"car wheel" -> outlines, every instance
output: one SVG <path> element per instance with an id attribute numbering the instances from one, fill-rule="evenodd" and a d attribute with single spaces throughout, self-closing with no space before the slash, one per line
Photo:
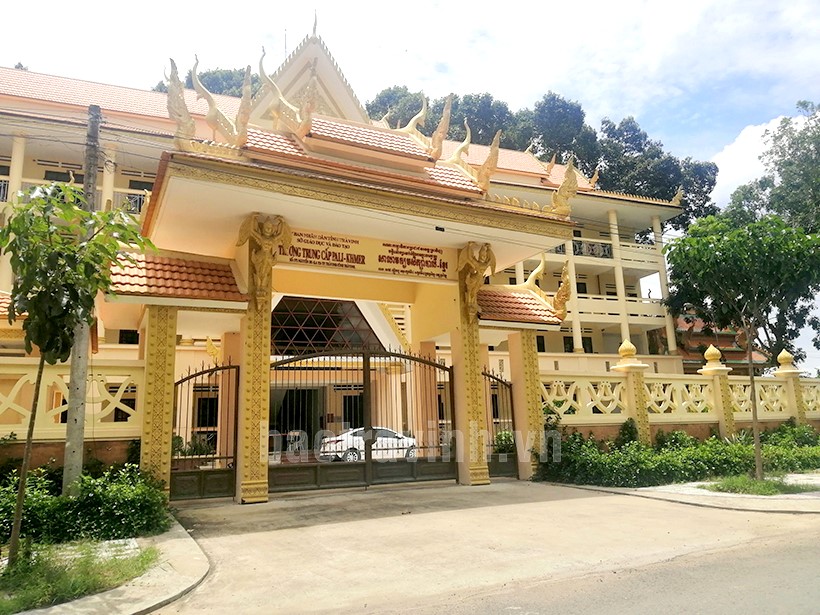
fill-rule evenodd
<path id="1" fill-rule="evenodd" d="M 405 456 L 406 459 L 416 459 L 417 457 L 417 450 L 415 447 L 411 447 L 406 451 Z"/>
<path id="2" fill-rule="evenodd" d="M 347 462 L 355 462 L 359 461 L 360 457 L 359 451 L 355 449 L 351 449 L 344 452 L 342 457 L 342 461 Z"/>

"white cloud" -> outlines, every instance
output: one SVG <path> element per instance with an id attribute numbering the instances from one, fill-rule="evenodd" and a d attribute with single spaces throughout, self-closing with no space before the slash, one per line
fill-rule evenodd
<path id="1" fill-rule="evenodd" d="M 773 130 L 782 118 L 777 117 L 764 124 L 747 126 L 739 133 L 735 139 L 712 158 L 712 162 L 717 163 L 719 170 L 717 181 L 712 194 L 713 200 L 721 207 L 725 207 L 729 202 L 731 194 L 737 187 L 761 176 L 764 172 L 764 167 L 759 158 L 766 148 L 766 140 L 764 136 L 767 130 Z"/>

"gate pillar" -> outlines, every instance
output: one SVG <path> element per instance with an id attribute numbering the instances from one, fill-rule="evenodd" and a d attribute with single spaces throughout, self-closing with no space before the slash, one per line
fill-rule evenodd
<path id="1" fill-rule="evenodd" d="M 171 453 L 173 422 L 176 342 L 177 324 L 177 307 L 150 305 L 147 308 L 147 325 L 144 331 L 145 378 L 144 415 L 140 457 L 141 469 L 152 473 L 164 483 L 165 489 L 169 490 L 170 482 Z"/>
<path id="2" fill-rule="evenodd" d="M 535 330 L 521 330 L 508 335 L 513 404 L 513 417 L 516 428 L 516 445 L 518 465 L 518 477 L 522 480 L 530 479 L 537 468 L 538 461 L 530 451 L 541 452 L 544 435 L 544 420 L 539 387 L 540 379 Z"/>
<path id="3" fill-rule="evenodd" d="M 489 472 L 486 454 L 489 440 L 479 329 L 477 295 L 487 270 L 494 260 L 489 243 L 478 246 L 470 241 L 459 253 L 459 326 L 451 335 L 453 367 L 456 385 L 454 395 L 458 474 L 460 483 L 470 485 L 489 484 Z"/>
<path id="4" fill-rule="evenodd" d="M 238 415 L 237 488 L 236 499 L 242 503 L 268 502 L 268 444 L 270 388 L 271 319 L 272 270 L 279 249 L 287 246 L 291 234 L 282 216 L 264 216 L 252 213 L 240 229 L 238 245 L 248 244 L 248 292 L 250 299 L 246 314 L 242 319 L 241 334 L 240 389 Z"/>

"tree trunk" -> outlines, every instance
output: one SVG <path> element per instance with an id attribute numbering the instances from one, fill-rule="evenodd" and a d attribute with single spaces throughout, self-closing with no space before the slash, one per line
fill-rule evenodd
<path id="1" fill-rule="evenodd" d="M 17 497 L 15 505 L 12 529 L 8 554 L 8 569 L 12 569 L 17 562 L 19 551 L 23 508 L 25 499 L 26 483 L 30 462 L 32 450 L 33 435 L 45 362 L 45 358 L 41 355 L 38 368 L 32 405 L 19 481 Z"/>
<path id="2" fill-rule="evenodd" d="M 758 420 L 757 394 L 755 384 L 753 356 L 752 330 L 750 326 L 745 326 L 746 339 L 747 343 L 747 362 L 750 380 L 750 394 L 752 413 L 752 425 L 754 446 L 755 468 L 755 478 L 758 480 L 763 480 L 762 449 L 760 438 L 760 430 Z"/>
<path id="3" fill-rule="evenodd" d="M 82 473 L 83 466 L 85 413 L 84 408 L 87 390 L 89 327 L 86 322 L 82 322 L 75 327 L 71 358 L 66 430 L 66 437 L 62 491 L 63 495 L 75 496 L 77 491 L 77 482 Z"/>

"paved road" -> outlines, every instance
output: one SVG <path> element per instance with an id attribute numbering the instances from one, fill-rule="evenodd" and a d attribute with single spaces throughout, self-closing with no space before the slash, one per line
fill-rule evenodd
<path id="1" fill-rule="evenodd" d="M 525 482 L 503 481 L 482 488 L 445 485 L 382 487 L 368 490 L 281 496 L 267 504 L 240 506 L 209 501 L 181 506 L 178 516 L 212 561 L 212 572 L 196 590 L 160 613 L 302 613 L 311 612 L 522 613 L 731 612 L 759 612 L 820 613 L 817 579 L 820 516 L 729 511 L 694 507 L 674 503 Z M 773 587 L 804 602 L 783 603 L 795 608 L 769 610 L 748 597 L 761 588 L 774 597 Z"/>

